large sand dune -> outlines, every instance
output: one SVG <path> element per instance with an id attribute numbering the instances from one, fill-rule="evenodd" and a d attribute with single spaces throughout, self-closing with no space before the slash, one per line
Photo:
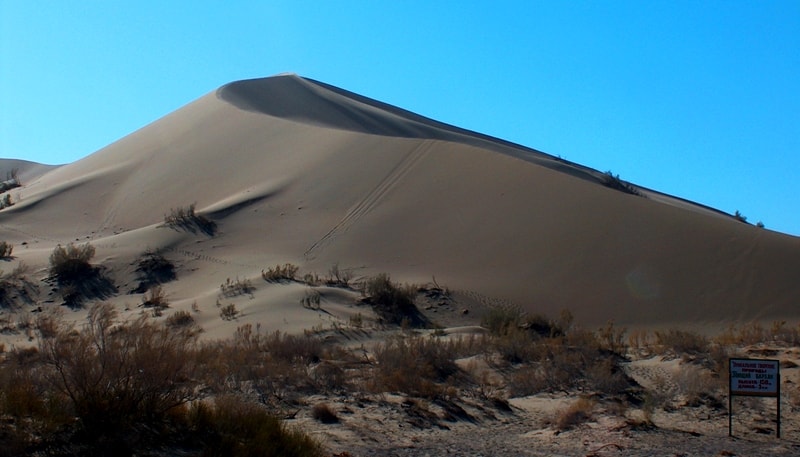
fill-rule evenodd
<path id="1" fill-rule="evenodd" d="M 744 224 L 719 211 L 609 178 L 603 173 L 514 144 L 447 125 L 311 80 L 288 75 L 229 84 L 79 161 L 52 169 L 32 167 L 15 193 L 17 204 L 0 212 L 0 239 L 14 243 L 16 257 L 44 275 L 49 254 L 57 243 L 92 241 L 120 292 L 120 299 L 137 302 L 125 294 L 133 288 L 133 263 L 145 249 L 161 249 L 179 265 L 178 281 L 164 286 L 176 306 L 197 302 L 201 308 L 212 306 L 225 278 L 258 278 L 261 269 L 288 261 L 305 271 L 324 274 L 335 262 L 362 277 L 384 272 L 403 282 L 428 282 L 434 275 L 438 283 L 487 303 L 513 303 L 528 310 L 552 315 L 567 307 L 579 321 L 593 326 L 611 319 L 623 325 L 654 326 L 721 323 L 732 320 L 800 318 L 800 239 Z M 304 288 L 260 286 L 245 305 L 251 320 L 291 329 L 286 317 Z M 166 212 L 193 203 L 219 226 L 214 236 L 159 227 Z M 209 319 L 205 326 L 223 326 L 219 318 Z M 3 161 L 0 171 L 20 166 Z M 42 300 L 59 301 L 44 290 Z"/>

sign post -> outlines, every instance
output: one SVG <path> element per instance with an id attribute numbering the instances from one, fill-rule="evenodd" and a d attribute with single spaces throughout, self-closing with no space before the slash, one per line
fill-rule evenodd
<path id="1" fill-rule="evenodd" d="M 729 436 L 732 436 L 732 416 L 733 396 L 775 397 L 777 401 L 777 438 L 780 438 L 780 423 L 781 419 L 780 408 L 780 365 L 778 360 L 751 359 L 731 358 L 729 364 Z"/>

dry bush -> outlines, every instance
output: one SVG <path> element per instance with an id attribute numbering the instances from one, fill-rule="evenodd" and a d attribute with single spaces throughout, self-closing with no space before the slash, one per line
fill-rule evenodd
<path id="1" fill-rule="evenodd" d="M 67 246 L 57 245 L 50 256 L 50 276 L 57 281 L 62 296 L 66 304 L 72 307 L 79 307 L 84 298 L 106 298 L 116 292 L 116 288 L 112 282 L 104 276 L 101 269 L 93 266 L 89 263 L 95 254 L 95 248 L 89 242 L 82 245 L 75 245 L 71 242 Z"/>
<path id="2" fill-rule="evenodd" d="M 531 333 L 518 327 L 511 326 L 502 331 L 505 333 L 496 336 L 491 339 L 491 348 L 500 356 L 501 360 L 513 365 L 538 361 L 547 356 L 546 348 L 542 344 L 538 344 Z"/>
<path id="3" fill-rule="evenodd" d="M 137 288 L 132 292 L 137 293 L 143 293 L 149 288 L 175 280 L 177 278 L 174 264 L 157 252 L 149 251 L 145 251 L 139 259 L 136 271 L 139 282 Z"/>
<path id="4" fill-rule="evenodd" d="M 562 431 L 567 430 L 584 423 L 592 419 L 592 414 L 594 407 L 594 402 L 590 399 L 581 397 L 564 410 L 560 411 L 556 416 L 553 423 L 554 426 L 557 430 Z"/>
<path id="5" fill-rule="evenodd" d="M 299 430 L 291 429 L 261 406 L 230 396 L 216 397 L 213 405 L 202 402 L 194 403 L 189 409 L 188 415 L 190 425 L 194 432 L 194 440 L 201 445 L 202 455 L 208 456 L 245 457 L 253 456 L 276 457 L 321 457 L 325 455 L 320 444 Z"/>
<path id="6" fill-rule="evenodd" d="M 338 262 L 332 265 L 328 272 L 328 277 L 326 281 L 326 285 L 349 288 L 350 282 L 353 278 L 353 274 L 351 270 L 345 269 L 341 269 Z"/>
<path id="7" fill-rule="evenodd" d="M 303 392 L 308 393 L 321 390 L 332 390 L 342 388 L 349 381 L 344 374 L 335 370 L 316 370 L 311 367 L 318 364 L 325 355 L 321 340 L 315 337 L 300 335 L 290 335 L 279 332 L 263 334 L 260 327 L 247 324 L 238 328 L 231 340 L 223 342 L 209 343 L 202 349 L 207 366 L 206 381 L 215 392 L 229 392 L 234 391 L 257 398 L 260 402 L 281 408 L 292 405 Z"/>
<path id="8" fill-rule="evenodd" d="M 315 310 L 319 310 L 321 301 L 321 294 L 313 289 L 309 289 L 304 293 L 304 297 L 300 301 L 303 307 L 308 309 Z"/>
<path id="9" fill-rule="evenodd" d="M 240 312 L 233 303 L 227 305 L 221 306 L 220 311 L 220 317 L 224 320 L 229 321 L 235 319 L 240 313 Z"/>
<path id="10" fill-rule="evenodd" d="M 739 326 L 732 325 L 714 339 L 714 341 L 720 344 L 730 346 L 742 346 L 753 345 L 762 343 L 791 345 L 796 345 L 800 344 L 800 326 L 787 326 L 786 321 L 774 321 L 769 328 L 764 327 L 761 323 L 755 321 Z"/>
<path id="11" fill-rule="evenodd" d="M 7 274 L 3 273 L 0 269 L 0 309 L 12 309 L 17 308 L 23 304 L 32 304 L 36 302 L 39 291 L 39 286 L 27 277 L 28 268 L 24 263 L 20 262 L 16 268 Z"/>
<path id="12" fill-rule="evenodd" d="M 142 298 L 142 302 L 140 306 L 146 308 L 153 308 L 159 310 L 165 309 L 169 307 L 169 303 L 166 297 L 166 295 L 162 287 L 157 285 L 149 289 L 147 293 Z"/>
<path id="13" fill-rule="evenodd" d="M 13 245 L 5 241 L 0 241 L 0 259 L 8 259 L 12 258 L 13 246 Z"/>
<path id="14" fill-rule="evenodd" d="M 261 275 L 264 280 L 268 282 L 273 282 L 294 281 L 299 267 L 289 263 L 287 263 L 282 266 L 277 264 L 274 268 L 271 267 L 266 270 L 262 270 Z"/>
<path id="15" fill-rule="evenodd" d="M 699 355 L 709 352 L 709 344 L 708 339 L 701 335 L 694 332 L 675 329 L 671 329 L 666 331 L 655 331 L 656 348 L 661 354 L 684 355 Z"/>
<path id="16" fill-rule="evenodd" d="M 216 223 L 204 216 L 196 213 L 196 204 L 193 203 L 187 207 L 172 208 L 169 214 L 164 216 L 164 226 L 176 229 L 188 231 L 194 233 L 201 232 L 209 236 L 213 236 L 216 232 L 217 228 Z"/>
<path id="17" fill-rule="evenodd" d="M 312 417 L 316 420 L 322 423 L 327 424 L 331 424 L 338 423 L 339 419 L 337 415 L 330 406 L 326 403 L 318 403 L 312 407 Z"/>
<path id="18" fill-rule="evenodd" d="M 365 280 L 364 291 L 366 297 L 363 301 L 371 305 L 374 311 L 387 323 L 398 325 L 405 324 L 414 328 L 430 325 L 426 317 L 415 307 L 416 288 L 410 285 L 400 286 L 392 282 L 388 274 L 382 273 Z"/>
<path id="19" fill-rule="evenodd" d="M 93 268 L 89 262 L 95 256 L 95 248 L 89 243 L 77 246 L 70 242 L 67 246 L 58 245 L 51 254 L 49 259 L 50 263 L 50 275 L 56 279 L 60 285 L 76 282 L 91 275 Z"/>
<path id="20" fill-rule="evenodd" d="M 516 329 L 520 327 L 522 322 L 523 314 L 519 307 L 511 307 L 505 306 L 492 308 L 486 312 L 482 318 L 481 325 L 489 331 L 492 335 L 499 336 L 506 335 L 512 329 Z"/>
<path id="21" fill-rule="evenodd" d="M 195 337 L 193 333 L 180 331 L 160 325 L 143 317 L 135 321 L 119 324 L 115 322 L 117 314 L 112 305 L 100 302 L 90 308 L 86 325 L 79 331 L 72 327 L 62 327 L 52 336 L 40 336 L 40 349 L 47 368 L 46 377 L 54 391 L 69 403 L 71 414 L 78 418 L 81 429 L 94 439 L 105 439 L 118 444 L 125 442 L 132 426 L 147 424 L 157 424 L 166 419 L 169 411 L 195 398 L 197 394 L 194 376 L 197 371 Z"/>
<path id="22" fill-rule="evenodd" d="M 183 310 L 179 310 L 171 315 L 166 319 L 165 324 L 170 327 L 186 327 L 195 325 L 195 320 L 191 314 L 187 311 Z"/>
<path id="23" fill-rule="evenodd" d="M 615 327 L 613 321 L 609 320 L 605 326 L 600 328 L 597 332 L 597 339 L 601 349 L 623 356 L 627 353 L 628 348 L 624 337 L 627 329 Z"/>
<path id="24" fill-rule="evenodd" d="M 463 374 L 455 362 L 457 355 L 456 346 L 430 337 L 414 337 L 412 338 L 398 338 L 383 342 L 377 345 L 374 351 L 376 363 L 376 369 L 372 381 L 372 389 L 379 392 L 395 391 L 426 398 L 432 398 L 442 394 L 444 390 L 444 383 L 452 380 L 456 377 Z"/>
<path id="25" fill-rule="evenodd" d="M 0 210 L 10 207 L 14 205 L 14 202 L 13 202 L 10 194 L 5 194 L 0 201 Z"/>
<path id="26" fill-rule="evenodd" d="M 240 280 L 238 277 L 233 281 L 229 278 L 227 278 L 225 283 L 220 285 L 221 296 L 226 297 L 233 297 L 252 293 L 255 289 L 250 280 L 245 278 Z"/>

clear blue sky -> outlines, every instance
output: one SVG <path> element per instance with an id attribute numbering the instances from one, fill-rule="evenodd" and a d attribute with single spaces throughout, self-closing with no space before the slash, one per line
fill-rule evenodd
<path id="1" fill-rule="evenodd" d="M 294 72 L 414 111 L 425 116 L 529 146 L 604 171 L 609 170 L 632 182 L 731 212 L 739 210 L 753 222 L 762 220 L 768 228 L 800 236 L 800 1 L 504 1 L 487 2 L 281 1 L 243 2 L 118 1 L 44 2 L 0 0 L 0 156 L 50 163 L 69 163 L 89 154 L 230 81 Z"/>

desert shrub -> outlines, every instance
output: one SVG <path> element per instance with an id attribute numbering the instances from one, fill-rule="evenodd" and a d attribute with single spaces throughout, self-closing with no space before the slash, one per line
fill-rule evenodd
<path id="1" fill-rule="evenodd" d="M 101 268 L 92 266 L 89 262 L 94 256 L 95 248 L 89 243 L 77 246 L 71 243 L 66 246 L 58 245 L 50 255 L 50 275 L 58 284 L 60 293 L 64 300 L 65 304 L 73 308 L 81 306 L 84 298 L 105 298 L 115 293 L 117 289 L 111 280 L 105 277 Z"/>
<path id="2" fill-rule="evenodd" d="M 14 202 L 13 202 L 10 194 L 5 194 L 0 201 L 0 210 L 10 207 L 14 205 Z"/>
<path id="3" fill-rule="evenodd" d="M 5 241 L 0 241 L 0 259 L 10 259 L 12 256 L 13 249 L 13 245 Z"/>
<path id="4" fill-rule="evenodd" d="M 373 389 L 381 392 L 388 391 L 397 391 L 417 396 L 431 398 L 441 394 L 443 390 L 443 383 L 460 374 L 461 371 L 455 362 L 456 355 L 455 346 L 434 338 L 414 337 L 403 339 L 399 338 L 380 343 L 375 349 L 376 371 L 373 378 Z"/>
<path id="5" fill-rule="evenodd" d="M 248 456 L 283 457 L 322 457 L 324 453 L 320 444 L 302 432 L 290 428 L 271 414 L 262 406 L 241 400 L 229 395 L 217 397 L 212 405 L 205 403 L 195 403 L 189 409 L 189 421 L 202 448 L 202 454 L 206 456 L 219 456 L 244 457 Z"/>
<path id="6" fill-rule="evenodd" d="M 0 308 L 11 309 L 17 308 L 21 305 L 35 303 L 39 290 L 39 286 L 27 277 L 28 268 L 25 264 L 20 262 L 16 268 L 7 274 L 0 270 Z"/>
<path id="7" fill-rule="evenodd" d="M 192 326 L 195 324 L 195 320 L 191 314 L 187 311 L 183 310 L 179 310 L 171 315 L 166 319 L 165 324 L 170 327 L 183 327 Z"/>
<path id="8" fill-rule="evenodd" d="M 310 289 L 305 292 L 304 297 L 300 300 L 303 307 L 308 309 L 315 310 L 320 310 L 321 297 L 320 293 L 312 289 Z"/>
<path id="9" fill-rule="evenodd" d="M 655 331 L 656 346 L 662 354 L 667 353 L 671 353 L 677 355 L 687 354 L 688 355 L 695 355 L 707 353 L 709 349 L 709 341 L 703 336 L 694 332 L 675 329 L 671 329 L 666 331 Z"/>
<path id="10" fill-rule="evenodd" d="M 92 266 L 89 262 L 95 256 L 95 248 L 89 243 L 77 246 L 70 242 L 67 246 L 58 245 L 53 251 L 50 256 L 50 275 L 56 279 L 60 285 L 77 282 L 84 278 L 92 275 L 93 270 Z"/>
<path id="11" fill-rule="evenodd" d="M 166 295 L 162 287 L 157 285 L 149 289 L 147 293 L 142 297 L 142 302 L 140 306 L 146 308 L 154 308 L 160 310 L 162 310 L 169 307 L 169 303 L 166 297 Z"/>
<path id="12" fill-rule="evenodd" d="M 602 178 L 601 183 L 606 187 L 629 194 L 639 196 L 644 196 L 634 185 L 621 179 L 619 175 L 613 173 L 610 170 L 605 172 L 604 176 Z"/>
<path id="13" fill-rule="evenodd" d="M 493 335 L 499 336 L 507 334 L 510 329 L 520 327 L 522 320 L 523 314 L 520 308 L 514 307 L 503 306 L 492 308 L 487 311 L 481 319 L 481 325 L 489 331 Z"/>
<path id="14" fill-rule="evenodd" d="M 213 221 L 202 215 L 196 213 L 196 204 L 193 203 L 186 207 L 171 208 L 170 213 L 164 216 L 164 226 L 176 229 L 188 231 L 194 233 L 201 232 L 212 237 L 216 232 L 217 226 Z"/>
<path id="15" fill-rule="evenodd" d="M 220 317 L 224 320 L 230 321 L 234 319 L 238 316 L 240 312 L 232 302 L 230 304 L 222 306 L 220 309 Z"/>
<path id="16" fill-rule="evenodd" d="M 491 347 L 499 356 L 504 361 L 513 365 L 523 363 L 531 362 L 539 360 L 547 354 L 543 352 L 544 346 L 540 344 L 535 343 L 531 334 L 522 328 L 512 326 L 503 330 L 503 334 L 494 337 L 491 341 Z"/>
<path id="17" fill-rule="evenodd" d="M 594 406 L 594 402 L 590 399 L 582 397 L 578 399 L 565 409 L 557 413 L 553 424 L 556 429 L 562 431 L 567 430 L 586 422 L 592 419 L 592 414 Z"/>
<path id="18" fill-rule="evenodd" d="M 268 282 L 294 281 L 299 267 L 289 263 L 282 265 L 277 265 L 273 268 L 271 267 L 266 270 L 262 270 L 261 275 L 264 280 Z"/>
<path id="19" fill-rule="evenodd" d="M 174 264 L 168 260 L 162 255 L 156 252 L 150 251 L 146 251 L 140 258 L 137 265 L 136 272 L 138 276 L 139 283 L 137 287 L 133 292 L 136 293 L 144 293 L 148 288 L 175 280 L 177 278 Z"/>
<path id="20" fill-rule="evenodd" d="M 5 181 L 0 182 L 0 193 L 5 192 L 11 189 L 16 188 L 21 186 L 21 182 L 18 176 L 18 169 L 14 169 L 10 170 L 6 173 L 6 177 Z"/>
<path id="21" fill-rule="evenodd" d="M 250 280 L 246 279 L 239 279 L 238 277 L 234 280 L 227 278 L 225 283 L 220 285 L 220 294 L 224 297 L 234 297 L 240 295 L 251 294 L 255 289 Z"/>
<path id="22" fill-rule="evenodd" d="M 329 424 L 338 423 L 339 419 L 337 415 L 330 406 L 326 403 L 317 403 L 312 408 L 312 417 L 316 420 L 320 422 L 325 424 Z"/>
<path id="23" fill-rule="evenodd" d="M 194 334 L 164 327 L 143 317 L 134 321 L 121 324 L 115 323 L 117 314 L 112 305 L 100 302 L 90 307 L 86 325 L 79 331 L 71 327 L 62 327 L 54 336 L 40 337 L 40 350 L 49 370 L 46 377 L 56 392 L 66 399 L 74 416 L 78 418 L 81 427 L 90 436 L 107 438 L 113 441 L 123 440 L 121 434 L 130 433 L 130 426 L 160 423 L 169 411 L 195 398 L 196 386 L 192 380 L 196 367 Z"/>
<path id="24" fill-rule="evenodd" d="M 599 344 L 602 349 L 623 356 L 627 353 L 627 346 L 624 337 L 627 329 L 615 327 L 613 321 L 609 320 L 605 326 L 600 328 L 597 332 L 597 339 Z"/>
<path id="25" fill-rule="evenodd" d="M 329 285 L 341 287 L 349 287 L 349 282 L 353 279 L 353 275 L 352 271 L 340 268 L 338 262 L 332 265 L 328 272 L 328 277 L 326 283 Z"/>
<path id="26" fill-rule="evenodd" d="M 393 283 L 388 274 L 382 273 L 366 280 L 363 291 L 366 295 L 364 302 L 370 304 L 376 313 L 385 321 L 392 324 L 401 325 L 405 322 L 412 327 L 423 327 L 429 325 L 428 321 L 415 306 L 416 289 L 411 285 L 399 286 Z"/>

